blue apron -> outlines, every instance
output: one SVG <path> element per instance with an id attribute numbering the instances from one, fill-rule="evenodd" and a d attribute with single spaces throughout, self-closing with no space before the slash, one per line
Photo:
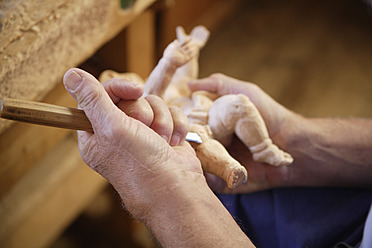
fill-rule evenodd
<path id="1" fill-rule="evenodd" d="M 358 247 L 362 239 L 364 225 L 371 205 L 372 197 L 372 190 L 329 188 L 282 188 L 249 194 L 227 195 L 219 194 L 219 198 L 254 244 L 259 248 L 299 248 L 306 247 L 310 248 L 315 247 L 335 247 L 343 241 L 343 244 Z"/>

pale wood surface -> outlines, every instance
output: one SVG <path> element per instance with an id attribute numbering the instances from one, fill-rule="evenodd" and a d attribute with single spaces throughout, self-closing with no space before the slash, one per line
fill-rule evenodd
<path id="1" fill-rule="evenodd" d="M 87 167 L 81 159 L 74 136 L 70 136 L 61 142 L 46 156 L 36 165 L 32 171 L 25 176 L 1 200 L 0 209 L 1 222 L 0 229 L 0 247 L 44 247 L 51 243 L 79 212 L 83 210 L 88 202 L 106 185 L 106 181 L 100 176 Z"/>
<path id="2" fill-rule="evenodd" d="M 127 10 L 120 9 L 118 0 L 103 0 L 93 1 L 87 0 L 43 1 L 27 1 L 15 0 L 2 2 L 2 11 L 3 15 L 2 22 L 3 26 L 0 38 L 0 96 L 18 99 L 33 100 L 41 100 L 56 84 L 60 83 L 63 75 L 69 68 L 76 66 L 91 56 L 98 48 L 111 39 L 137 16 L 152 4 L 154 0 L 137 0 L 133 7 Z M 11 123 L 0 120 L 0 134 Z"/>
<path id="3" fill-rule="evenodd" d="M 62 86 L 62 76 L 68 68 L 77 66 L 125 27 L 154 2 L 153 0 L 138 0 L 131 9 L 123 10 L 119 9 L 119 1 L 114 0 L 84 1 L 71 0 L 61 1 L 24 1 L 25 4 L 18 5 L 22 0 L 0 1 L 3 16 L 1 23 L 3 28 L 0 34 L 0 97 L 9 97 L 28 100 L 38 100 L 63 106 L 76 107 L 76 103 Z M 56 128 L 19 123 L 0 119 L 0 220 L 0 247 L 46 247 L 79 215 L 96 194 L 108 183 L 87 167 L 81 160 L 76 141 L 71 135 L 72 131 Z"/>
<path id="4" fill-rule="evenodd" d="M 33 167 L 35 163 L 39 161 L 51 148 L 72 131 L 62 129 L 21 123 L 13 121 L 13 125 L 0 135 L 0 198 L 24 175 Z M 52 103 L 63 106 L 73 107 L 77 104 L 72 97 L 67 93 L 61 82 L 54 88 L 43 101 L 48 103 Z"/>

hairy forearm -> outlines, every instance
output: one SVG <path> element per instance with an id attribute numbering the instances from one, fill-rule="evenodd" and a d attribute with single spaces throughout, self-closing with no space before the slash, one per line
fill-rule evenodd
<path id="1" fill-rule="evenodd" d="M 145 86 L 144 90 L 146 95 L 151 95 L 149 94 L 156 95 L 161 97 L 164 95 L 165 91 L 169 85 L 174 74 L 176 72 L 177 68 L 176 66 L 171 64 L 167 59 L 163 58 L 162 58 L 157 65 L 150 75 L 145 84 Z"/>
<path id="2" fill-rule="evenodd" d="M 291 125 L 290 137 L 287 149 L 295 158 L 295 162 L 291 166 L 288 181 L 290 185 L 315 186 L 372 187 L 372 120 L 347 118 L 341 119 L 309 119 L 298 117 L 301 120 L 295 125 Z"/>
<path id="3" fill-rule="evenodd" d="M 156 209 L 152 213 L 145 221 L 160 242 L 165 247 L 254 247 L 246 235 L 241 230 L 232 217 L 208 187 L 202 175 L 196 176 L 189 175 L 182 184 L 172 189 L 168 189 L 164 199 L 160 203 L 156 205 Z"/>

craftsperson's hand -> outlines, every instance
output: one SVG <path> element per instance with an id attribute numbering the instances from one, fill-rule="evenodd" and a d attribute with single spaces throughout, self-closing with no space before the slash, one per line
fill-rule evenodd
<path id="1" fill-rule="evenodd" d="M 78 131 L 79 150 L 84 161 L 94 170 L 103 176 L 114 186 L 121 196 L 128 210 L 138 219 L 143 219 L 150 215 L 152 210 L 163 201 L 168 190 L 180 187 L 184 177 L 191 178 L 203 178 L 200 162 L 196 157 L 194 151 L 187 142 L 183 142 L 188 131 L 188 124 L 187 119 L 181 110 L 177 108 L 168 108 L 162 99 L 155 96 L 149 96 L 145 99 L 141 98 L 143 91 L 143 87 L 117 78 L 109 80 L 101 84 L 91 74 L 79 69 L 71 69 L 64 75 L 64 84 L 67 90 L 78 103 L 79 107 L 84 110 L 93 127 L 94 133 Z"/>
<path id="2" fill-rule="evenodd" d="M 177 40 L 175 40 L 167 46 L 167 47 L 164 51 L 163 55 L 163 59 L 167 60 L 170 63 L 177 68 L 182 66 L 188 62 L 193 56 L 196 56 L 198 49 L 197 45 L 189 40 L 188 40 L 184 42 L 183 43 Z"/>
<path id="3" fill-rule="evenodd" d="M 222 74 L 214 74 L 209 77 L 192 81 L 189 84 L 191 91 L 204 90 L 222 95 L 233 94 L 244 94 L 254 103 L 264 120 L 268 130 L 270 137 L 278 147 L 290 153 L 286 148 L 288 143 L 292 141 L 290 139 L 293 125 L 298 124 L 302 117 L 288 110 L 274 100 L 257 86 L 257 85 L 232 78 Z M 207 175 L 208 182 L 212 189 L 218 192 L 237 193 L 244 193 L 282 186 L 287 179 L 292 165 L 286 166 L 273 166 L 263 163 L 256 162 L 252 160 L 250 150 L 235 136 L 233 141 L 227 149 L 231 155 L 247 168 L 248 174 L 248 179 L 246 183 L 233 190 L 228 189 L 224 181 L 216 176 L 211 175 Z"/>

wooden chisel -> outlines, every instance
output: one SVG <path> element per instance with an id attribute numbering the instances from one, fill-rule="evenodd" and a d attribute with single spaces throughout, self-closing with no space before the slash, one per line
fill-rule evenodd
<path id="1" fill-rule="evenodd" d="M 89 120 L 86 116 L 83 110 L 39 102 L 22 100 L 17 99 L 3 98 L 1 101 L 0 117 L 6 119 L 41 125 L 63 128 L 77 130 L 81 130 L 93 132 L 93 129 Z M 202 143 L 200 136 L 194 132 L 187 132 L 186 140 L 191 142 Z"/>

